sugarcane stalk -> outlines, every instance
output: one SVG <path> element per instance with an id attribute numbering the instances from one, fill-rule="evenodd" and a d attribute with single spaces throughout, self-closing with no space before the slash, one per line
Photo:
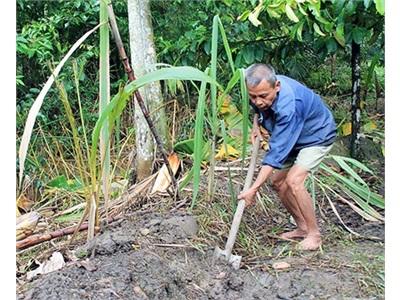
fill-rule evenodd
<path id="1" fill-rule="evenodd" d="M 89 226 L 88 222 L 84 222 L 84 223 L 68 227 L 54 231 L 49 233 L 32 235 L 22 240 L 16 242 L 16 250 L 22 250 L 39 244 L 53 239 L 62 237 L 68 235 L 74 234 L 81 231 L 87 230 Z M 116 217 L 109 217 L 106 219 L 107 223 L 111 223 L 121 218 L 120 216 Z M 95 231 L 99 231 L 99 227 L 95 226 Z"/>

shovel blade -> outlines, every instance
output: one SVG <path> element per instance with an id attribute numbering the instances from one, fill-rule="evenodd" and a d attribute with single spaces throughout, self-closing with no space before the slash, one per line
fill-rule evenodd
<path id="1" fill-rule="evenodd" d="M 229 258 L 229 262 L 235 270 L 238 270 L 240 268 L 240 264 L 241 262 L 242 256 L 235 255 L 231 255 L 230 260 Z"/>
<path id="2" fill-rule="evenodd" d="M 213 259 L 214 263 L 216 259 L 219 259 L 228 262 L 235 270 L 239 270 L 242 257 L 243 256 L 233 255 L 225 250 L 223 250 L 218 247 L 216 247 L 214 251 Z"/>

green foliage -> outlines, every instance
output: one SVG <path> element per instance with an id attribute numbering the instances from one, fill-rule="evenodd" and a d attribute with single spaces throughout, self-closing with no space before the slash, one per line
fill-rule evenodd
<path id="1" fill-rule="evenodd" d="M 16 40 L 17 56 L 17 134 L 20 135 L 29 109 L 38 93 L 42 84 L 47 78 L 49 73 L 61 59 L 76 40 L 77 37 L 81 36 L 88 30 L 98 24 L 99 4 L 98 0 L 42 1 L 17 0 L 17 36 Z M 79 81 L 81 86 L 82 106 L 84 116 L 89 124 L 93 125 L 97 118 L 96 106 L 97 88 L 93 83 L 98 75 L 98 66 L 99 50 L 97 42 L 97 36 L 92 36 L 78 51 L 75 57 L 80 69 Z M 49 100 L 44 103 L 39 119 L 42 123 L 43 129 L 56 135 L 61 132 L 66 120 L 60 107 L 57 89 L 53 88 L 48 93 Z M 125 1 L 118 0 L 113 2 L 120 26 L 122 39 L 126 42 L 128 40 L 127 9 Z M 68 93 L 74 92 L 73 72 L 71 64 L 67 64 L 61 73 L 60 78 L 63 82 Z M 118 80 L 126 77 L 123 68 L 113 68 L 111 72 L 112 92 L 116 92 L 119 84 Z M 111 51 L 111 66 L 119 61 L 117 50 L 112 46 Z M 71 97 L 72 109 L 76 114 L 76 98 Z"/>
<path id="2" fill-rule="evenodd" d="M 311 0 L 301 1 L 272 0 L 264 3 L 264 9 L 270 14 L 263 14 L 266 18 L 265 24 L 273 18 L 266 17 L 272 15 L 276 18 L 282 18 L 285 16 L 294 23 L 284 22 L 284 30 L 291 32 L 291 38 L 299 41 L 303 41 L 303 34 L 306 39 L 322 39 L 326 44 L 326 49 L 328 53 L 333 53 L 336 49 L 333 44 L 334 40 L 342 47 L 354 41 L 359 44 L 366 40 L 370 40 L 376 33 L 379 34 L 383 32 L 383 1 L 375 1 L 376 7 L 370 5 L 369 1 L 328 1 L 324 0 L 318 1 Z M 257 6 L 254 10 L 258 10 Z"/>
<path id="3" fill-rule="evenodd" d="M 57 188 L 72 192 L 82 188 L 83 186 L 83 184 L 78 180 L 77 179 L 69 180 L 64 176 L 66 175 L 61 175 L 57 177 L 48 182 L 47 185 L 49 187 Z"/>
<path id="4" fill-rule="evenodd" d="M 321 163 L 321 168 L 325 175 L 319 180 L 317 180 L 323 188 L 327 189 L 334 194 L 342 199 L 345 199 L 341 195 L 346 195 L 357 205 L 355 206 L 349 205 L 362 216 L 367 219 L 377 221 L 377 220 L 384 221 L 383 216 L 372 207 L 374 206 L 380 209 L 385 209 L 384 200 L 382 196 L 370 190 L 368 184 L 360 177 L 359 173 L 364 171 L 374 176 L 374 173 L 362 163 L 354 159 L 347 157 L 333 155 L 329 155 L 328 158 L 333 159 L 338 166 L 346 173 L 344 175 L 325 163 Z M 328 181 L 329 185 L 323 182 Z"/>
<path id="5" fill-rule="evenodd" d="M 198 103 L 196 111 L 195 131 L 194 135 L 193 160 L 193 185 L 192 206 L 195 206 L 197 196 L 199 191 L 200 173 L 201 163 L 204 157 L 203 155 L 204 151 L 203 152 L 204 142 L 203 138 L 204 118 L 205 114 L 206 94 L 206 82 L 202 82 L 200 89 Z M 209 74 L 208 68 L 204 73 Z"/>
<path id="6" fill-rule="evenodd" d="M 210 115 L 203 119 L 202 132 L 198 131 L 195 140 L 210 141 L 210 130 L 215 135 L 218 142 L 230 143 L 229 124 L 225 122 L 227 135 L 222 134 L 218 112 L 226 95 L 230 95 L 234 104 L 241 110 L 243 122 L 242 157 L 246 154 L 246 145 L 249 116 L 247 95 L 242 74 L 240 69 L 256 62 L 265 62 L 273 64 L 278 72 L 296 78 L 322 94 L 333 98 L 332 104 L 338 123 L 349 118 L 346 94 L 351 92 L 351 77 L 349 65 L 349 45 L 353 41 L 362 45 L 362 82 L 370 93 L 366 100 L 368 106 L 372 99 L 377 84 L 384 88 L 383 46 L 384 42 L 384 0 L 346 1 L 319 1 L 313 0 L 299 1 L 273 0 L 260 2 L 256 1 L 195 1 L 171 0 L 151 2 L 155 41 L 157 49 L 158 61 L 172 65 L 191 65 L 203 70 L 210 66 L 210 54 L 212 58 L 213 78 L 221 83 L 211 92 L 212 110 L 206 99 L 207 91 L 202 92 L 203 110 Z M 98 23 L 99 6 L 97 0 L 47 1 L 17 0 L 17 136 L 20 136 L 27 113 L 49 73 L 79 36 Z M 53 152 L 76 148 L 77 144 L 70 132 L 73 118 L 76 129 L 74 135 L 92 135 L 92 142 L 81 140 L 81 144 L 89 147 L 96 143 L 96 137 L 107 113 L 99 117 L 97 111 L 98 92 L 97 87 L 99 50 L 97 36 L 92 36 L 76 53 L 75 65 L 67 63 L 58 78 L 68 96 L 66 103 L 57 89 L 51 89 L 37 119 L 48 141 L 38 128 L 33 131 L 33 147 L 27 158 L 27 169 L 33 174 L 49 164 L 46 152 Z M 146 81 L 173 78 L 166 85 L 165 90 L 181 99 L 179 94 L 185 91 L 192 107 L 196 107 L 198 98 L 189 95 L 198 92 L 197 84 L 184 88 L 181 80 L 195 80 L 196 76 L 175 77 L 172 70 L 164 69 L 165 74 L 156 73 L 124 88 L 127 78 L 120 63 L 116 49 L 112 45 L 110 58 L 111 72 L 111 93 L 116 95 L 108 112 L 116 123 L 127 104 L 127 96 Z M 113 4 L 123 41 L 128 45 L 127 1 L 117 0 Z M 182 138 L 191 139 L 195 127 L 199 128 L 200 119 L 196 116 L 183 125 L 176 147 L 184 149 Z M 366 136 L 376 139 L 383 144 L 383 131 L 374 130 L 368 115 L 362 114 Z M 185 148 L 196 152 L 195 159 L 201 154 L 201 160 L 196 160 L 196 173 L 199 172 L 199 163 L 211 149 L 209 142 L 195 151 L 193 143 L 188 142 Z M 73 159 L 75 155 L 73 151 L 64 151 L 64 159 Z M 96 170 L 97 162 L 95 154 L 91 160 L 91 166 Z M 122 132 L 131 124 L 121 124 Z M 187 180 L 195 176 L 193 170 Z"/>
<path id="7" fill-rule="evenodd" d="M 192 67 L 173 67 L 169 68 L 165 68 L 153 71 L 131 82 L 123 88 L 121 88 L 117 95 L 114 96 L 110 102 L 104 109 L 100 115 L 93 130 L 91 148 L 89 162 L 91 173 L 92 183 L 94 187 L 99 173 L 97 166 L 97 151 L 100 137 L 100 133 L 106 121 L 108 121 L 110 125 L 109 132 L 109 136 L 106 138 L 105 143 L 109 141 L 116 124 L 115 123 L 125 108 L 130 95 L 132 94 L 141 87 L 151 82 L 155 81 L 171 79 L 200 81 L 217 84 L 214 80 L 204 73 L 197 69 Z"/>
<path id="8" fill-rule="evenodd" d="M 230 47 L 226 36 L 224 28 L 218 16 L 214 16 L 212 31 L 212 43 L 210 75 L 214 82 L 210 83 L 210 101 L 211 103 L 210 108 L 207 112 L 207 120 L 211 129 L 211 136 L 205 140 L 211 140 L 211 150 L 209 154 L 208 160 L 210 164 L 208 193 L 211 199 L 213 198 L 214 184 L 214 172 L 216 149 L 217 140 L 222 138 L 225 149 L 225 153 L 228 153 L 227 149 L 228 137 L 226 133 L 224 135 L 225 125 L 220 123 L 228 120 L 220 119 L 220 111 L 225 99 L 240 80 L 241 100 L 244 116 L 239 121 L 243 124 L 242 131 L 243 135 L 242 144 L 242 158 L 245 154 L 248 134 L 248 99 L 244 81 L 243 70 L 236 70 L 231 57 Z M 201 162 L 204 158 L 204 133 L 203 126 L 205 118 L 205 100 L 206 92 L 204 83 L 201 88 L 200 95 L 196 112 L 196 122 L 193 155 L 194 153 L 193 180 L 193 195 L 191 207 L 193 208 L 196 203 L 200 180 L 200 166 Z M 230 79 L 225 87 L 216 85 L 217 75 L 218 41 L 220 31 L 224 47 L 232 72 Z M 217 97 L 217 88 L 221 88 L 221 92 Z M 220 133 L 219 129 L 223 130 Z"/>

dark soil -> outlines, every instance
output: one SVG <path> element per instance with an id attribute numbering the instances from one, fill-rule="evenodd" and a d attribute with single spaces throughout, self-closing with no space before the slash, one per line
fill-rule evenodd
<path id="1" fill-rule="evenodd" d="M 263 257 L 244 257 L 241 269 L 236 271 L 221 261 L 213 261 L 213 247 L 201 245 L 196 242 L 197 223 L 194 217 L 184 212 L 163 214 L 153 213 L 136 214 L 105 230 L 93 242 L 75 250 L 76 261 L 70 260 L 63 269 L 39 277 L 19 287 L 17 299 L 165 299 L 383 299 L 382 291 L 377 294 L 376 281 L 371 277 L 376 270 L 383 270 L 384 245 L 380 242 L 364 239 L 357 240 L 347 239 L 341 242 L 335 235 L 339 228 L 326 230 L 323 251 L 299 253 L 293 250 L 289 242 L 277 242 L 273 256 Z M 272 266 L 274 262 L 288 262 L 291 266 L 284 270 L 275 270 Z M 372 227 L 374 235 L 382 235 L 383 225 Z"/>

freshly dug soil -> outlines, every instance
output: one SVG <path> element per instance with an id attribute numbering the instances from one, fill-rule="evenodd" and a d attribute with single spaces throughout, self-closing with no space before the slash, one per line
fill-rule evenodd
<path id="1" fill-rule="evenodd" d="M 194 241 L 198 227 L 194 217 L 184 212 L 170 214 L 148 213 L 136 215 L 104 230 L 93 242 L 76 250 L 75 255 L 81 259 L 69 261 L 63 269 L 38 277 L 20 289 L 17 299 L 97 299 L 258 299 L 380 299 L 379 296 L 370 296 L 360 289 L 360 274 L 354 271 L 353 253 L 369 253 L 372 261 L 376 255 L 383 255 L 383 245 L 373 241 L 363 240 L 351 246 L 330 244 L 325 246 L 323 252 L 307 252 L 303 254 L 260 258 L 245 261 L 237 272 L 223 262 L 213 260 L 213 247 L 199 247 Z M 283 261 L 290 265 L 286 269 L 278 270 L 273 268 L 273 264 Z M 277 245 L 283 249 L 291 244 L 284 242 Z"/>

